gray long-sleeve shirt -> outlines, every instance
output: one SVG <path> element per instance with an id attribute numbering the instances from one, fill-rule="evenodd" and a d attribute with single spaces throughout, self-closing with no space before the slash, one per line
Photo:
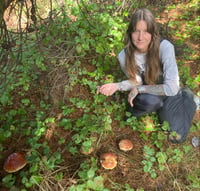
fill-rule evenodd
<path id="1" fill-rule="evenodd" d="M 163 40 L 160 44 L 160 57 L 163 67 L 163 85 L 164 91 L 166 96 L 172 96 L 176 95 L 180 88 L 179 83 L 179 77 L 177 63 L 176 63 L 174 47 L 168 40 Z M 145 72 L 146 54 L 135 54 L 135 57 L 136 63 L 139 67 L 141 71 Z M 126 81 L 119 82 L 118 85 L 119 85 L 121 90 L 123 91 L 127 91 L 132 89 L 136 84 L 129 80 L 124 80 Z M 125 50 L 123 49 L 118 55 L 118 59 L 122 70 L 127 77 L 129 78 L 126 71 L 125 62 Z M 137 82 L 141 84 L 141 78 L 140 76 L 136 76 L 136 78 Z"/>

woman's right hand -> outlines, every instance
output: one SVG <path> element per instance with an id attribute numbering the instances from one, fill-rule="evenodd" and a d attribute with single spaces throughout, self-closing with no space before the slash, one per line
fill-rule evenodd
<path id="1" fill-rule="evenodd" d="M 106 84 L 105 84 L 101 86 L 97 89 L 97 93 L 100 93 L 106 96 L 111 96 L 112 95 L 119 89 L 117 83 L 108 83 Z"/>

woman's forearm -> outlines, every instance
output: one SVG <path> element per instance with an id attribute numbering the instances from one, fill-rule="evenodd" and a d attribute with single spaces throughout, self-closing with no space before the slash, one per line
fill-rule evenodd
<path id="1" fill-rule="evenodd" d="M 163 85 L 141 85 L 143 86 L 138 86 L 138 92 L 141 93 L 147 93 L 155 95 L 157 95 L 162 96 L 167 94 L 165 93 Z"/>
<path id="2" fill-rule="evenodd" d="M 129 80 L 125 80 L 121 82 L 116 83 L 118 87 L 118 90 L 121 91 L 128 91 L 132 90 L 135 86 L 141 85 L 142 82 L 139 76 L 138 76 L 136 80 L 134 81 L 130 79 Z"/>
<path id="3" fill-rule="evenodd" d="M 118 90 L 121 91 L 128 91 L 132 89 L 135 85 L 136 84 L 133 84 L 130 80 L 126 80 L 121 82 L 116 83 L 118 87 Z"/>

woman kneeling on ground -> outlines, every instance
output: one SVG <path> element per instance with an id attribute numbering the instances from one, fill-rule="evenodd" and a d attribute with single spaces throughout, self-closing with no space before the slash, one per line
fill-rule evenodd
<path id="1" fill-rule="evenodd" d="M 117 90 L 122 91 L 130 91 L 128 97 L 128 101 L 130 104 L 128 111 L 132 113 L 133 116 L 139 117 L 145 114 L 153 112 L 157 112 L 161 123 L 167 120 L 170 129 L 168 136 L 168 140 L 174 143 L 180 143 L 185 141 L 189 131 L 196 108 L 193 93 L 187 88 L 181 89 L 179 85 L 179 77 L 177 63 L 176 63 L 174 47 L 168 40 L 161 40 L 153 14 L 147 9 L 138 9 L 133 15 L 130 21 L 127 31 L 127 35 L 125 47 L 118 55 L 118 59 L 122 70 L 128 79 L 118 83 L 108 83 L 103 85 L 99 88 L 99 92 L 104 95 L 109 96 L 115 93 Z M 175 132 L 174 136 L 170 132 Z"/>

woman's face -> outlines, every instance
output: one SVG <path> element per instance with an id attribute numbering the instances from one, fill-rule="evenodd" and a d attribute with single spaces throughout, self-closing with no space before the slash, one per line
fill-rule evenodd
<path id="1" fill-rule="evenodd" d="M 136 26 L 136 30 L 132 33 L 131 38 L 132 36 L 132 42 L 135 46 L 136 47 L 138 52 L 141 53 L 146 53 L 148 50 L 148 48 L 152 38 L 152 35 L 151 34 L 147 32 L 147 25 L 146 21 L 142 20 L 141 20 L 137 22 Z"/>

